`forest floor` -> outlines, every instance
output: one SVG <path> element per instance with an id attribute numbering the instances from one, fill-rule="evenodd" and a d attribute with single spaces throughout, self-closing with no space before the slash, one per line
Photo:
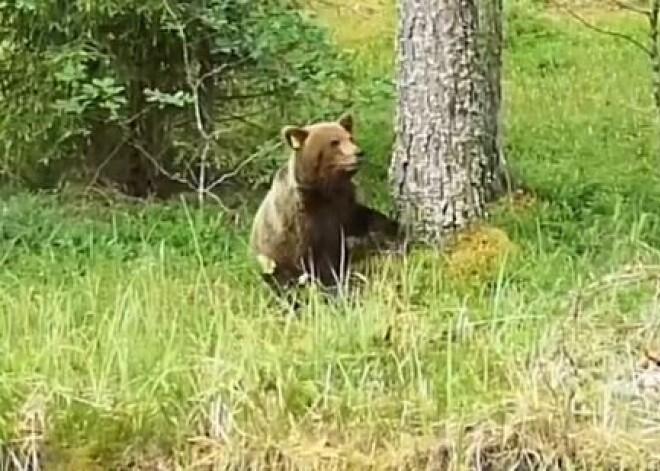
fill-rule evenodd
<path id="1" fill-rule="evenodd" d="M 543 469 L 541 462 L 582 469 L 642 469 L 660 465 L 659 413 L 651 393 L 639 394 L 630 386 L 645 350 L 660 347 L 660 122 L 653 106 L 647 57 L 631 43 L 592 31 L 563 10 L 533 5 L 521 0 L 507 6 L 505 70 L 506 153 L 513 169 L 536 194 L 532 199 L 499 204 L 489 222 L 463 238 L 448 252 L 417 251 L 405 259 L 385 255 L 376 260 L 360 293 L 339 306 L 311 297 L 300 318 L 288 321 L 270 306 L 247 253 L 246 242 L 253 204 L 230 216 L 211 205 L 113 203 L 68 193 L 57 195 L 5 194 L 1 205 L 0 276 L 0 436 L 7 441 L 2 456 L 15 467 L 37 459 L 49 470 L 144 469 L 213 469 L 211 463 L 286 469 L 467 469 L 505 469 L 517 461 L 528 462 L 517 469 Z M 365 83 L 392 76 L 394 12 L 390 4 L 372 3 L 337 15 L 325 5 L 319 17 L 335 28 L 337 39 L 363 63 Z M 389 156 L 393 102 L 384 100 L 356 110 L 357 138 L 373 158 L 373 178 L 384 178 Z M 589 10 L 588 20 L 647 41 L 644 18 L 610 11 L 602 14 Z"/>

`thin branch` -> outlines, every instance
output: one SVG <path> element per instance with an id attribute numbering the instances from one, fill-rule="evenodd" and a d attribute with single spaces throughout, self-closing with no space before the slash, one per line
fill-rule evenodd
<path id="1" fill-rule="evenodd" d="M 646 10 L 629 4 L 620 0 L 610 0 L 610 3 L 622 9 L 634 12 L 643 15 L 648 16 L 650 12 L 649 10 Z"/>
<path id="2" fill-rule="evenodd" d="M 188 43 L 184 28 L 175 12 L 174 12 L 166 0 L 162 2 L 174 21 L 178 30 L 182 43 L 183 57 L 186 75 L 186 80 L 193 94 L 195 119 L 198 130 L 204 140 L 204 146 L 200 157 L 201 163 L 200 167 L 199 182 L 197 189 L 200 204 L 203 204 L 203 196 L 205 192 L 205 182 L 206 160 L 210 147 L 212 136 L 206 132 L 203 120 L 199 97 L 199 85 L 203 79 L 197 81 L 193 80 L 192 74 L 193 74 L 188 51 Z M 230 64 L 223 64 L 219 69 L 219 71 L 226 69 Z"/>
<path id="3" fill-rule="evenodd" d="M 131 117 L 126 120 L 119 123 L 120 126 L 125 127 L 129 125 L 148 112 L 155 106 L 151 104 L 149 104 L 145 106 Z"/>
<path id="4" fill-rule="evenodd" d="M 339 13 L 343 10 L 348 10 L 364 18 L 369 18 L 369 13 L 373 13 L 373 8 L 359 3 L 355 3 L 354 5 L 350 6 L 345 3 L 341 1 L 323 0 L 309 0 L 305 2 L 308 6 L 313 6 L 313 4 L 321 5 L 332 8 L 336 8 Z M 367 9 L 368 13 L 361 12 L 362 9 Z"/>
<path id="5" fill-rule="evenodd" d="M 87 189 L 95 185 L 99 178 L 102 171 L 110 162 L 117 154 L 122 147 L 127 143 L 128 139 L 127 137 L 124 137 L 112 150 L 99 166 L 97 168 L 90 182 L 87 186 Z M 148 112 L 152 107 L 151 105 L 145 107 L 140 111 L 136 113 L 132 116 L 123 122 L 119 123 L 122 128 L 124 128 Z"/>
<path id="6" fill-rule="evenodd" d="M 200 192 L 199 188 L 194 185 L 187 180 L 169 172 L 158 162 L 158 159 L 153 156 L 137 142 L 131 142 L 131 145 L 150 161 L 158 171 L 173 181 L 179 182 L 195 192 Z M 224 208 L 227 209 L 219 197 L 207 190 L 206 188 L 202 187 L 202 192 L 206 195 L 210 196 L 213 200 Z"/>
<path id="7" fill-rule="evenodd" d="M 660 46 L 659 27 L 660 5 L 660 0 L 652 0 L 651 7 L 648 17 L 650 32 L 649 30 L 650 55 L 652 74 L 652 82 L 654 99 L 657 111 L 660 112 Z"/>
<path id="8" fill-rule="evenodd" d="M 271 111 L 279 105 L 274 105 L 269 107 L 265 107 L 251 112 L 240 115 L 234 114 L 227 114 L 222 117 L 217 119 L 217 122 L 238 121 L 242 123 L 250 126 L 257 129 L 265 131 L 266 129 L 264 126 L 249 119 L 249 117 L 253 116 L 262 115 L 266 112 Z"/>
<path id="9" fill-rule="evenodd" d="M 220 94 L 216 95 L 216 98 L 221 99 L 226 101 L 241 100 L 246 100 L 259 98 L 272 97 L 275 93 L 272 91 L 268 91 L 264 92 L 258 92 L 246 94 L 225 94 L 227 95 Z M 284 87 L 278 90 L 280 92 L 283 90 L 289 90 L 289 88 Z"/>
<path id="10" fill-rule="evenodd" d="M 652 53 L 650 49 L 632 37 L 622 33 L 601 28 L 587 21 L 579 15 L 570 9 L 560 5 L 557 6 L 563 10 L 582 24 L 586 27 L 596 32 L 616 38 L 624 40 L 632 44 L 640 49 L 646 53 L 646 54 L 651 55 Z"/>
<path id="11" fill-rule="evenodd" d="M 103 161 L 97 168 L 95 172 L 93 177 L 90 182 L 87 186 L 87 189 L 95 185 L 99 178 L 102 171 L 117 154 L 123 145 L 127 142 L 127 138 L 124 138 L 117 144 Z"/>
<path id="12" fill-rule="evenodd" d="M 238 174 L 245 166 L 257 157 L 263 155 L 264 149 L 262 148 L 252 154 L 235 167 L 235 169 L 223 175 L 214 182 L 207 187 L 207 190 L 210 191 L 217 186 L 223 183 L 230 178 L 232 178 Z M 273 145 L 267 148 L 269 151 L 273 151 L 282 146 L 282 142 L 278 139 L 273 139 Z"/>
<path id="13" fill-rule="evenodd" d="M 211 148 L 211 142 L 214 136 L 206 131 L 202 117 L 202 113 L 199 95 L 199 90 L 200 86 L 207 78 L 218 74 L 225 70 L 233 64 L 227 63 L 213 69 L 196 80 L 193 79 L 193 74 L 188 51 L 188 43 L 184 28 L 177 16 L 166 0 L 162 2 L 174 21 L 178 30 L 182 43 L 184 65 L 186 70 L 186 78 L 188 85 L 191 90 L 193 95 L 195 119 L 198 131 L 204 140 L 204 144 L 200 158 L 200 162 L 199 179 L 197 189 L 200 204 L 203 204 L 203 194 L 212 194 L 205 188 L 206 170 L 206 161 Z"/>
<path id="14" fill-rule="evenodd" d="M 249 57 L 244 58 L 233 62 L 226 63 L 215 68 L 203 74 L 196 82 L 194 86 L 197 88 L 199 88 L 205 80 L 222 72 L 229 67 L 234 67 L 248 61 Z"/>

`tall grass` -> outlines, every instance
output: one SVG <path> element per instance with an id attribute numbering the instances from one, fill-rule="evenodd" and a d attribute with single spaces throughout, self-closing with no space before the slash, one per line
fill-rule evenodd
<path id="1" fill-rule="evenodd" d="M 5 195 L 2 205 L 0 261 L 0 431 L 9 467 L 36 460 L 48 469 L 117 469 L 121 465 L 152 469 L 230 464 L 281 468 L 420 469 L 431 463 L 441 470 L 476 461 L 500 470 L 518 460 L 543 460 L 590 470 L 620 465 L 634 470 L 658 461 L 657 412 L 616 396 L 610 381 L 632 376 L 632 365 L 645 346 L 657 341 L 660 226 L 659 142 L 645 58 L 624 42 L 595 34 L 556 11 L 518 2 L 508 9 L 505 94 L 506 150 L 512 166 L 538 196 L 526 205 L 501 203 L 490 222 L 445 254 L 424 250 L 404 259 L 382 255 L 371 264 L 366 283 L 355 296 L 333 305 L 311 295 L 299 318 L 290 319 L 270 302 L 245 249 L 247 231 L 254 204 L 230 214 L 208 205 L 202 209 L 175 203 L 142 205 L 57 196 Z M 320 19 L 336 26 L 337 40 L 356 51 L 366 84 L 380 76 L 392 77 L 393 4 L 372 4 L 373 11 L 345 9 L 341 15 L 321 8 Z M 358 138 L 373 158 L 372 178 L 385 194 L 384 171 L 388 164 L 393 102 L 384 99 L 357 110 Z M 590 20 L 644 36 L 644 24 L 627 15 L 590 12 Z"/>

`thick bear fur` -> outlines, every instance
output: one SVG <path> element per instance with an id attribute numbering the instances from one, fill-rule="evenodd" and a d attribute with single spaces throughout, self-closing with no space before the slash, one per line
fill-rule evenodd
<path id="1" fill-rule="evenodd" d="M 399 224 L 376 210 L 357 202 L 356 187 L 352 179 L 358 169 L 363 153 L 353 140 L 353 120 L 351 114 L 345 114 L 337 121 L 321 122 L 301 127 L 288 125 L 281 130 L 284 143 L 292 149 L 292 154 L 286 165 L 277 172 L 270 188 L 255 215 L 250 238 L 250 248 L 260 263 L 264 280 L 279 291 L 293 282 L 311 278 L 326 287 L 331 287 L 344 280 L 350 258 L 350 240 L 378 233 L 393 237 L 399 234 Z"/>

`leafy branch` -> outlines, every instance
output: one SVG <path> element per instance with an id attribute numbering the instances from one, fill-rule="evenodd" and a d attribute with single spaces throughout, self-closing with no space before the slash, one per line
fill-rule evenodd
<path id="1" fill-rule="evenodd" d="M 24 181 L 38 181 L 40 172 L 59 179 L 70 175 L 118 187 L 138 198 L 157 193 L 176 192 L 193 186 L 201 201 L 225 181 L 241 172 L 241 177 L 255 184 L 277 164 L 275 155 L 264 155 L 283 120 L 305 120 L 309 110 L 337 106 L 331 93 L 347 88 L 341 82 L 349 76 L 342 53 L 332 44 L 328 31 L 312 22 L 288 0 L 188 2 L 180 0 L 163 0 L 145 3 L 139 0 L 109 0 L 84 4 L 44 0 L 35 8 L 32 2 L 0 2 L 0 30 L 6 32 L 0 52 L 0 96 L 4 104 L 0 111 L 0 134 L 4 135 L 0 158 L 0 174 Z M 246 167 L 259 159 L 258 166 Z"/>

